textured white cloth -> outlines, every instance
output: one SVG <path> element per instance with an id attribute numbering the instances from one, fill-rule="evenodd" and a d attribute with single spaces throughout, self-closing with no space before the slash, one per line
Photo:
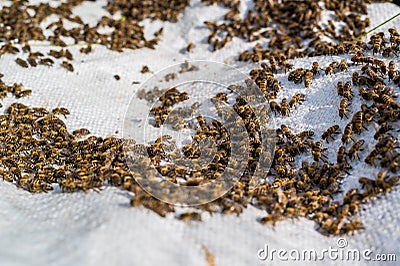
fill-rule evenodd
<path id="1" fill-rule="evenodd" d="M 164 219 L 146 209 L 129 207 L 130 193 L 113 188 L 106 188 L 100 193 L 96 192 L 65 194 L 58 190 L 47 194 L 32 194 L 17 188 L 12 184 L 0 181 L 0 265 L 207 265 L 203 245 L 214 255 L 216 265 L 258 265 L 257 251 L 266 244 L 273 248 L 313 248 L 320 249 L 335 246 L 337 238 L 324 236 L 316 231 L 314 222 L 304 219 L 282 221 L 274 228 L 262 225 L 255 220 L 266 213 L 249 206 L 240 217 L 204 214 L 202 223 L 184 223 L 173 218 L 173 214 Z M 227 11 L 217 6 L 205 7 L 198 1 L 193 1 L 176 24 L 144 21 L 148 37 L 163 25 L 165 34 L 155 50 L 144 49 L 119 53 L 94 45 L 94 52 L 87 55 L 79 54 L 79 46 L 68 47 L 75 57 L 73 64 L 76 72 L 70 73 L 60 66 L 46 67 L 23 69 L 14 62 L 16 56 L 4 55 L 0 61 L 0 72 L 4 74 L 3 80 L 9 83 L 20 82 L 33 91 L 31 96 L 21 101 L 32 106 L 44 106 L 50 108 L 61 106 L 66 107 L 72 112 L 66 122 L 70 130 L 86 126 L 94 135 L 106 136 L 111 135 L 122 136 L 124 116 L 130 102 L 140 85 L 132 85 L 133 81 L 145 82 L 152 74 L 141 74 L 140 70 L 145 64 L 154 72 L 185 60 L 202 59 L 224 62 L 226 58 L 245 72 L 250 68 L 249 64 L 239 64 L 232 59 L 235 54 L 251 46 L 236 38 L 223 49 L 213 53 L 206 41 L 209 31 L 203 25 L 203 20 L 217 20 Z M 289 83 L 283 74 L 276 75 L 283 85 L 279 98 L 290 97 L 299 91 L 307 95 L 306 101 L 287 118 L 276 118 L 276 124 L 284 123 L 296 132 L 312 128 L 319 136 L 330 125 L 339 124 L 342 129 L 347 121 L 340 120 L 336 114 L 339 101 L 334 86 L 339 80 L 351 80 L 352 67 L 349 71 L 329 77 L 319 76 L 308 89 Z M 398 188 L 387 196 L 368 205 L 359 214 L 366 228 L 347 238 L 349 248 L 371 249 L 375 253 L 395 253 L 400 260 L 400 216 L 398 210 L 400 206 L 400 192 Z M 390 4 L 372 4 L 369 9 L 371 25 L 376 25 L 399 12 L 400 8 Z M 86 2 L 75 10 L 86 21 L 93 23 L 104 14 L 105 1 Z M 360 163 L 345 180 L 343 186 L 344 191 L 356 184 L 359 176 L 372 176 L 379 171 Z M 137 143 L 142 141 L 141 124 L 146 116 L 148 107 L 145 101 L 133 99 L 138 111 L 134 116 L 138 124 Z M 334 59 L 348 58 L 351 56 L 335 56 L 296 60 L 292 62 L 296 67 L 310 67 L 312 61 L 318 60 L 321 66 L 325 66 Z M 180 52 L 192 41 L 196 46 L 191 54 Z M 365 132 L 363 136 L 368 146 L 372 149 L 371 132 Z M 351 107 L 352 113 L 360 107 L 359 101 L 356 96 Z M 49 46 L 31 45 L 33 50 L 48 51 Z M 399 25 L 399 17 L 383 28 Z M 122 77 L 118 82 L 114 78 L 115 73 Z M 2 111 L 12 99 L 6 99 Z M 366 262 L 348 262 L 360 266 Z M 337 148 L 338 142 L 333 142 L 331 146 Z M 396 64 L 400 66 L 400 60 L 396 58 Z M 334 156 L 333 152 L 328 152 L 329 157 Z M 279 264 L 283 262 L 275 261 L 271 264 Z M 339 264 L 328 260 L 326 263 Z M 311 265 L 318 262 L 306 262 Z"/>

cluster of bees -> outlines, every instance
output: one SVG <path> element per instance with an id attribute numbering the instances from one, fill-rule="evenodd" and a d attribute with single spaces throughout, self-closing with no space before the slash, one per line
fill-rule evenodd
<path id="1" fill-rule="evenodd" d="M 398 86 L 394 79 L 400 74 L 392 60 L 388 65 L 383 60 L 370 56 L 365 56 L 364 52 L 371 51 L 383 55 L 387 46 L 391 46 L 394 54 L 399 50 L 395 36 L 397 36 L 395 29 L 389 29 L 390 39 L 387 42 L 383 33 L 372 35 L 368 43 L 356 43 L 348 47 L 350 54 L 354 54 L 349 64 L 346 60 L 330 62 L 323 70 L 315 61 L 309 69 L 297 69 L 288 73 L 288 78 L 298 84 L 307 78 L 305 72 L 312 73 L 312 77 L 322 75 L 321 71 L 328 75 L 334 75 L 339 72 L 346 72 L 358 66 L 360 71 L 354 71 L 349 80 L 340 81 L 336 86 L 337 93 L 340 98 L 338 109 L 338 118 L 350 120 L 343 129 L 338 125 L 329 126 L 318 139 L 313 130 L 308 130 L 296 133 L 291 131 L 287 125 L 281 125 L 276 131 L 277 141 L 271 167 L 267 175 L 274 181 L 260 184 L 254 189 L 250 188 L 247 183 L 253 172 L 262 151 L 258 133 L 259 125 L 251 109 L 242 97 L 237 97 L 233 107 L 236 112 L 244 121 L 250 142 L 249 163 L 242 177 L 231 191 L 219 199 L 198 208 L 212 212 L 233 213 L 240 214 L 249 203 L 269 213 L 258 221 L 264 224 L 273 224 L 286 218 L 294 218 L 305 217 L 315 221 L 320 232 L 331 235 L 347 234 L 363 228 L 362 222 L 356 217 L 362 205 L 390 191 L 399 184 L 400 176 L 396 175 L 399 169 L 400 157 L 396 134 L 400 117 L 399 104 L 396 100 L 395 89 L 386 85 L 388 81 Z M 305 94 L 297 93 L 289 100 L 283 97 L 281 105 L 272 100 L 277 98 L 280 87 L 279 82 L 274 78 L 275 70 L 268 64 L 262 63 L 261 67 L 253 69 L 250 73 L 250 78 L 255 81 L 269 102 L 272 111 L 283 116 L 291 115 L 289 110 L 307 99 Z M 358 161 L 384 169 L 374 177 L 359 177 L 359 187 L 355 187 L 343 192 L 341 187 L 346 176 L 353 175 L 352 165 Z M 366 142 L 361 136 L 367 131 L 372 130 L 375 123 L 380 126 L 373 135 L 376 142 L 373 149 L 366 154 Z M 338 139 L 343 143 L 337 148 L 335 161 L 329 161 L 327 154 L 328 148 L 324 143 L 334 142 Z M 349 108 L 356 93 L 358 87 L 358 94 L 362 102 L 359 109 L 350 117 Z M 184 215 L 185 219 L 201 220 L 196 211 Z M 227 93 L 218 93 L 214 98 L 228 103 Z M 376 36 L 382 36 L 381 48 L 376 47 Z M 312 161 L 305 160 L 307 153 L 311 155 Z M 343 200 L 333 200 L 343 193 Z M 281 63 L 277 70 L 285 70 Z M 199 140 L 199 134 L 193 138 Z M 274 60 L 269 60 L 272 65 Z M 392 171 L 393 175 L 387 174 Z"/>
<path id="2" fill-rule="evenodd" d="M 47 41 L 56 46 L 66 47 L 65 38 L 72 38 L 75 44 L 86 43 L 88 47 L 82 47 L 79 52 L 87 54 L 92 51 L 92 44 L 101 44 L 112 50 L 121 52 L 124 48 L 135 49 L 146 47 L 154 49 L 163 33 L 163 27 L 154 34 L 154 38 L 149 40 L 144 37 L 144 27 L 139 25 L 142 20 L 147 19 L 176 22 L 179 15 L 189 3 L 187 0 L 169 2 L 161 1 L 139 1 L 135 2 L 123 1 L 108 1 L 105 9 L 109 12 L 110 16 L 103 16 L 94 27 L 84 23 L 80 17 L 73 14 L 73 8 L 81 4 L 85 0 L 69 0 L 54 7 L 47 3 L 33 4 L 22 0 L 12 1 L 11 5 L 2 7 L 0 11 L 1 22 L 3 26 L 0 30 L 0 42 L 4 43 L 0 48 L 0 56 L 6 53 L 16 54 L 20 52 L 21 45 L 24 52 L 30 53 L 26 59 L 19 58 L 15 61 L 22 67 L 26 68 L 41 65 L 51 66 L 55 61 L 49 57 L 45 57 L 42 53 L 31 51 L 28 41 Z M 74 59 L 72 55 L 67 49 L 58 51 L 52 50 L 48 54 L 56 59 L 65 57 L 60 65 L 73 73 L 74 69 L 70 61 Z M 40 24 L 53 14 L 59 17 L 58 20 L 47 25 L 46 30 L 53 32 L 50 36 L 46 36 Z M 109 33 L 100 33 L 105 26 L 113 30 Z M 64 21 L 73 22 L 75 26 L 67 28 Z M 112 17 L 117 12 L 121 13 L 122 19 L 116 19 Z"/>
<path id="3" fill-rule="evenodd" d="M 342 129 L 337 125 L 330 126 L 322 135 L 320 140 L 314 141 L 314 132 L 309 130 L 293 134 L 286 125 L 282 125 L 277 131 L 278 138 L 274 161 L 269 175 L 274 176 L 274 183 L 261 186 L 262 192 L 269 191 L 267 196 L 261 192 L 261 201 L 275 202 L 266 208 L 269 215 L 261 219 L 261 223 L 268 223 L 272 224 L 287 217 L 307 217 L 314 220 L 319 224 L 319 228 L 323 233 L 336 235 L 350 232 L 362 228 L 362 221 L 353 217 L 358 213 L 359 205 L 388 192 L 399 183 L 400 176 L 390 176 L 388 172 L 397 173 L 399 169 L 400 155 L 397 150 L 398 146 L 397 130 L 400 117 L 399 104 L 396 100 L 395 89 L 386 85 L 386 82 L 391 82 L 396 86 L 400 86 L 394 79 L 399 76 L 400 71 L 396 70 L 394 60 L 387 65 L 383 60 L 370 56 L 365 56 L 364 52 L 370 50 L 374 54 L 380 53 L 385 58 L 388 46 L 394 55 L 400 50 L 397 31 L 393 27 L 389 31 L 390 37 L 385 40 L 385 34 L 381 32 L 372 35 L 368 43 L 354 45 L 349 53 L 354 55 L 351 59 L 353 66 L 361 65 L 359 71 L 354 71 L 349 81 L 339 81 L 336 86 L 338 96 L 341 98 L 337 113 L 341 119 L 350 119 L 349 123 Z M 352 188 L 345 194 L 343 202 L 332 201 L 332 196 L 340 192 L 340 185 L 345 175 L 352 175 L 352 161 L 362 160 L 369 165 L 386 169 L 378 173 L 376 178 L 359 177 L 360 188 Z M 361 157 L 365 149 L 365 140 L 358 137 L 365 131 L 372 129 L 374 124 L 379 126 L 374 135 L 376 142 L 373 149 L 365 157 Z M 320 73 L 318 63 L 314 62 L 309 70 L 297 69 L 289 73 L 288 80 L 300 84 L 307 71 L 314 75 Z M 324 141 L 328 142 L 335 139 L 341 134 L 342 145 L 337 150 L 336 162 L 329 162 L 325 152 L 329 149 L 323 146 Z M 325 74 L 329 75 L 348 70 L 347 61 L 331 62 L 325 69 Z M 364 101 L 358 110 L 349 118 L 348 110 L 352 100 L 355 96 L 354 87 L 358 87 L 359 97 Z M 314 163 L 303 160 L 299 169 L 294 166 L 298 155 L 309 152 L 312 156 Z M 281 106 L 270 100 L 271 110 L 275 113 L 279 112 L 283 115 L 287 115 L 287 111 L 281 112 L 280 107 L 287 107 L 287 101 L 284 97 Z M 284 191 L 279 193 L 275 188 L 279 188 Z"/>
<path id="4" fill-rule="evenodd" d="M 248 11 L 243 20 L 240 15 L 240 1 L 205 0 L 206 5 L 218 3 L 230 9 L 224 17 L 225 23 L 205 22 L 212 32 L 208 39 L 214 50 L 221 49 L 235 37 L 253 41 L 270 38 L 267 48 L 259 44 L 239 55 L 239 60 L 256 62 L 268 59 L 250 72 L 250 79 L 256 83 L 264 95 L 272 112 L 284 116 L 290 116 L 292 110 L 308 99 L 306 94 L 298 93 L 277 103 L 281 85 L 274 75 L 280 71 L 288 72 L 288 80 L 309 87 L 316 75 L 334 75 L 338 72 L 348 71 L 349 66 L 346 60 L 332 62 L 322 70 L 316 61 L 309 69 L 294 69 L 287 59 L 306 56 L 352 54 L 351 63 L 361 69 L 352 73 L 351 80 L 339 82 L 336 87 L 340 99 L 338 114 L 340 118 L 350 120 L 343 129 L 336 125 L 329 126 L 319 139 L 312 130 L 293 132 L 284 123 L 276 129 L 276 143 L 274 154 L 266 157 L 272 162 L 268 175 L 273 181 L 260 183 L 254 189 L 248 185 L 263 152 L 260 130 L 260 123 L 245 98 L 238 96 L 232 106 L 239 117 L 226 125 L 202 116 L 196 116 L 197 123 L 183 124 L 196 130 L 192 143 L 182 146 L 184 157 L 195 160 L 201 156 L 199 146 L 202 139 L 211 138 L 217 145 L 216 155 L 207 166 L 194 171 L 168 162 L 171 155 L 167 152 L 165 138 L 159 138 L 152 144 L 145 147 L 152 163 L 165 180 L 185 186 L 198 186 L 213 181 L 224 172 L 230 158 L 232 144 L 246 134 L 249 140 L 248 160 L 246 169 L 240 179 L 230 191 L 213 202 L 198 206 L 199 211 L 191 211 L 177 215 L 177 219 L 201 221 L 201 211 L 240 214 L 249 203 L 269 213 L 258 221 L 264 224 L 274 224 L 282 219 L 304 217 L 314 220 L 322 233 L 335 235 L 349 233 L 364 227 L 356 217 L 361 204 L 392 190 L 399 182 L 400 154 L 398 150 L 398 140 L 393 133 L 398 131 L 400 112 L 394 89 L 386 85 L 390 82 L 400 87 L 400 73 L 393 60 L 387 65 L 384 60 L 373 57 L 377 54 L 387 59 L 400 51 L 400 36 L 394 28 L 389 30 L 389 38 L 380 32 L 371 36 L 368 42 L 356 39 L 369 25 L 369 19 L 360 16 L 367 13 L 366 5 L 369 1 L 322 1 L 326 9 L 334 11 L 336 19 L 345 25 L 337 30 L 332 20 L 321 26 L 321 5 L 315 1 L 255 1 L 253 9 Z M 173 206 L 160 201 L 143 190 L 134 180 L 155 174 L 153 172 L 133 171 L 127 165 L 123 145 L 134 140 L 91 136 L 90 131 L 84 128 L 69 132 L 63 120 L 69 115 L 69 110 L 61 107 L 50 110 L 40 107 L 29 107 L 20 103 L 12 103 L 0 117 L 0 177 L 32 193 L 51 191 L 57 184 L 64 192 L 99 190 L 106 184 L 134 192 L 131 206 L 144 206 L 164 217 L 175 210 Z M 154 48 L 163 32 L 162 28 L 156 33 L 153 40 L 144 39 L 143 27 L 138 24 L 141 20 L 148 18 L 174 22 L 189 3 L 185 0 L 165 3 L 161 1 L 108 1 L 106 8 L 111 15 L 121 11 L 122 20 L 104 17 L 93 28 L 72 14 L 72 9 L 84 0 L 70 0 L 53 9 L 49 4 L 31 5 L 21 0 L 1 9 L 0 16 L 4 25 L 0 30 L 0 41 L 5 42 L 0 49 L 0 54 L 21 52 L 15 44 L 21 44 L 23 52 L 28 53 L 26 60 L 17 57 L 16 62 L 24 68 L 40 65 L 53 65 L 55 61 L 41 53 L 31 51 L 28 40 L 47 41 L 64 48 L 49 51 L 48 56 L 65 61 L 60 64 L 70 71 L 74 71 L 72 64 L 73 57 L 62 37 L 72 37 L 76 43 L 83 42 L 89 45 L 80 51 L 88 54 L 92 49 L 91 44 L 101 44 L 119 52 L 124 48 L 135 49 L 145 47 Z M 157 128 L 171 117 L 173 105 L 188 100 L 189 95 L 174 88 L 163 90 L 157 89 L 151 92 L 140 91 L 138 96 L 150 101 L 160 100 L 161 104 L 151 109 Z M 359 160 L 383 170 L 374 177 L 359 177 L 359 186 L 344 192 L 343 202 L 334 200 L 341 191 L 341 185 L 346 176 L 352 174 L 352 163 Z M 8 85 L 0 80 L 0 99 L 13 95 L 16 99 L 27 96 L 32 92 L 19 84 Z M 340 136 L 342 143 L 336 153 L 336 162 L 329 162 L 324 142 L 334 141 Z M 373 135 L 376 142 L 373 149 L 366 154 L 366 141 L 360 137 L 366 130 L 372 130 L 373 123 L 380 126 Z M 46 27 L 54 33 L 46 38 L 39 24 L 53 13 L 61 18 Z M 350 117 L 349 108 L 355 95 L 355 86 L 363 102 L 358 110 Z M 189 110 L 179 110 L 172 120 L 194 115 L 199 105 L 194 103 Z M 235 130 L 231 137 L 225 127 L 236 129 L 240 122 L 244 123 L 246 131 Z M 212 98 L 228 103 L 228 94 L 220 92 Z M 112 34 L 99 33 L 99 29 L 105 26 L 112 28 Z M 65 19 L 79 25 L 69 29 L 64 28 Z M 335 44 L 322 40 L 323 35 L 339 42 Z M 187 63 L 182 71 L 196 71 Z M 311 155 L 312 161 L 304 160 L 306 155 Z M 311 40 L 304 48 L 303 39 Z M 364 55 L 366 51 L 372 51 L 372 56 Z M 142 73 L 148 72 L 149 68 L 143 67 Z"/>
<path id="5" fill-rule="evenodd" d="M 363 18 L 367 13 L 367 5 L 371 1 L 365 0 L 346 2 L 337 0 L 333 1 L 300 1 L 290 0 L 277 2 L 273 1 L 253 1 L 255 5 L 244 14 L 240 14 L 240 1 L 233 1 L 229 3 L 223 0 L 219 1 L 204 0 L 205 3 L 218 3 L 230 9 L 224 16 L 224 20 L 219 23 L 206 20 L 205 25 L 212 31 L 208 38 L 208 43 L 216 50 L 224 48 L 235 36 L 249 42 L 259 41 L 251 51 L 243 51 L 239 56 L 239 60 L 256 62 L 267 59 L 272 55 L 283 53 L 289 58 L 324 55 L 344 54 L 344 43 L 351 43 L 359 36 L 363 35 L 370 24 L 369 18 Z M 329 20 L 326 24 L 321 21 L 323 10 L 333 12 L 334 20 Z M 336 26 L 333 21 L 340 22 L 343 26 Z M 331 41 L 326 41 L 323 37 L 331 38 Z M 266 39 L 265 45 L 260 45 Z"/>
<path id="6" fill-rule="evenodd" d="M 51 66 L 54 64 L 54 60 L 49 57 L 45 57 L 44 53 L 39 52 L 35 52 L 31 51 L 31 47 L 27 44 L 23 47 L 23 52 L 28 53 L 28 56 L 26 60 L 23 59 L 19 57 L 14 61 L 19 65 L 24 68 L 28 68 L 29 66 L 33 67 L 37 67 L 39 65 Z M 50 50 L 48 54 L 48 55 L 58 59 L 64 57 L 69 60 L 73 60 L 73 56 L 69 50 L 67 48 L 66 50 L 62 49 L 60 51 L 54 50 Z M 68 70 L 69 71 L 73 73 L 74 69 L 72 65 L 69 61 L 65 60 L 60 64 L 60 65 Z"/>

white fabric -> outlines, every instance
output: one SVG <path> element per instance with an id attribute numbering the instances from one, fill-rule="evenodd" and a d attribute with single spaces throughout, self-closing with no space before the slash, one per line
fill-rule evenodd
<path id="1" fill-rule="evenodd" d="M 274 228 L 262 225 L 255 220 L 266 213 L 249 206 L 240 217 L 204 214 L 202 223 L 186 223 L 174 219 L 174 213 L 165 218 L 143 208 L 129 208 L 131 193 L 113 188 L 106 188 L 100 193 L 94 192 L 66 194 L 56 191 L 46 194 L 32 194 L 17 188 L 12 184 L 0 181 L 0 265 L 207 265 L 203 245 L 214 255 L 216 265 L 258 265 L 257 250 L 267 244 L 272 248 L 327 248 L 336 245 L 336 237 L 326 237 L 317 232 L 315 223 L 306 219 L 282 221 Z M 20 82 L 34 91 L 31 96 L 20 101 L 26 104 L 51 108 L 59 106 L 66 107 L 72 112 L 67 121 L 70 130 L 86 126 L 93 134 L 104 136 L 112 135 L 121 136 L 125 112 L 131 99 L 140 85 L 131 85 L 133 81 L 145 82 L 152 74 L 140 74 L 143 64 L 156 72 L 170 65 L 192 59 L 205 59 L 236 64 L 243 70 L 250 68 L 249 64 L 238 63 L 233 60 L 233 56 L 250 46 L 237 38 L 223 49 L 212 53 L 206 41 L 209 31 L 203 25 L 203 20 L 217 20 L 227 11 L 217 6 L 205 7 L 198 1 L 193 1 L 176 24 L 144 21 L 149 36 L 163 26 L 165 34 L 155 50 L 145 49 L 116 53 L 99 46 L 94 46 L 94 52 L 87 55 L 79 54 L 80 45 L 69 47 L 75 58 L 73 62 L 75 72 L 71 73 L 59 66 L 60 60 L 52 67 L 40 66 L 36 68 L 23 69 L 14 62 L 16 56 L 4 55 L 0 61 L 0 72 L 4 74 L 3 80 L 10 83 Z M 306 129 L 313 129 L 318 136 L 330 125 L 339 124 L 342 129 L 347 121 L 340 120 L 336 114 L 339 101 L 334 86 L 339 80 L 351 80 L 352 67 L 349 71 L 329 77 L 319 76 L 308 89 L 289 83 L 282 73 L 277 76 L 284 86 L 278 97 L 289 97 L 300 91 L 307 95 L 306 101 L 287 118 L 276 118 L 276 125 L 284 123 L 296 132 Z M 400 260 L 400 213 L 400 193 L 398 189 L 386 196 L 367 205 L 359 214 L 366 228 L 347 238 L 350 248 L 371 249 L 375 252 L 395 253 Z M 369 9 L 372 27 L 399 12 L 400 8 L 392 4 L 372 4 Z M 76 8 L 76 12 L 85 20 L 93 23 L 106 12 L 102 8 L 104 1 L 88 2 Z M 375 175 L 378 170 L 359 163 L 343 183 L 344 192 L 357 183 L 358 177 Z M 312 61 L 317 60 L 324 68 L 332 59 L 351 58 L 347 56 L 323 57 L 291 61 L 297 67 L 310 67 Z M 134 99 L 137 109 L 137 119 L 138 127 L 146 115 L 146 102 Z M 362 135 L 370 149 L 372 147 L 371 132 L 366 132 Z M 190 41 L 196 45 L 192 53 L 181 53 Z M 31 45 L 33 50 L 48 51 L 49 46 Z M 356 96 L 351 107 L 352 112 L 359 108 L 359 101 Z M 399 17 L 383 28 L 399 25 Z M 5 99 L 2 112 L 11 99 Z M 118 82 L 114 78 L 115 73 L 122 77 Z M 354 265 L 361 265 L 365 262 L 348 262 Z M 141 143 L 140 127 L 137 142 Z M 400 60 L 395 57 L 396 65 L 400 66 Z M 331 146 L 336 148 L 339 143 L 335 141 Z M 328 152 L 330 157 L 334 156 L 333 152 Z M 339 263 L 326 261 L 332 265 Z M 272 264 L 281 264 L 275 260 Z"/>

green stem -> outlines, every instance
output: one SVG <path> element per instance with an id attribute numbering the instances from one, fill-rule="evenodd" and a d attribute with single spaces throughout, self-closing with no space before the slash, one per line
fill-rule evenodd
<path id="1" fill-rule="evenodd" d="M 365 36 L 374 31 L 380 27 L 394 19 L 399 16 L 400 16 L 400 13 L 398 13 L 398 14 L 385 21 L 378 25 L 373 28 L 367 32 L 363 34 L 362 34 L 356 39 L 359 39 Z"/>

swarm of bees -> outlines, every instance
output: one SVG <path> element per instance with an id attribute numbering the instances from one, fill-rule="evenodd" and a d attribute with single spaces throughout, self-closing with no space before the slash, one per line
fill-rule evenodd
<path id="1" fill-rule="evenodd" d="M 199 210 L 215 213 L 240 215 L 249 203 L 269 213 L 258 221 L 264 224 L 273 224 L 286 218 L 305 217 L 315 221 L 323 234 L 347 234 L 363 228 L 362 222 L 356 218 L 360 205 L 390 191 L 399 184 L 400 156 L 397 136 L 400 109 L 393 86 L 400 86 L 400 74 L 393 60 L 388 63 L 374 56 L 380 54 L 384 58 L 396 57 L 400 49 L 400 38 L 395 28 L 389 29 L 389 39 L 381 32 L 372 35 L 367 43 L 357 39 L 369 25 L 369 19 L 360 17 L 367 12 L 365 1 L 323 1 L 326 9 L 334 11 L 337 20 L 344 23 L 344 27 L 336 29 L 332 19 L 325 25 L 320 25 L 322 8 L 316 1 L 285 1 L 281 3 L 270 1 L 256 1 L 254 9 L 248 11 L 244 19 L 239 18 L 239 1 L 204 0 L 206 4 L 219 3 L 230 9 L 224 18 L 226 22 L 218 25 L 209 21 L 204 23 L 212 32 L 208 39 L 214 50 L 223 49 L 235 36 L 250 41 L 271 38 L 266 48 L 257 43 L 251 51 L 241 52 L 238 60 L 260 62 L 260 67 L 252 69 L 248 77 L 257 84 L 264 95 L 272 112 L 283 117 L 290 116 L 308 97 L 303 93 L 296 93 L 290 97 L 278 98 L 282 85 L 275 76 L 279 72 L 288 73 L 288 80 L 309 88 L 315 77 L 349 71 L 355 66 L 361 69 L 352 73 L 351 80 L 338 81 L 336 88 L 339 97 L 338 112 L 340 119 L 349 120 L 343 128 L 336 124 L 327 126 L 319 137 L 311 130 L 295 132 L 284 123 L 275 129 L 276 141 L 274 153 L 266 156 L 272 163 L 267 175 L 274 181 L 261 183 L 255 188 L 250 188 L 249 183 L 263 152 L 260 130 L 261 124 L 244 98 L 239 96 L 230 104 L 239 117 L 228 125 L 198 115 L 195 122 L 182 123 L 183 117 L 192 116 L 199 106 L 197 102 L 187 110 L 179 109 L 175 115 L 172 111 L 173 106 L 188 99 L 189 95 L 174 88 L 163 89 L 155 88 L 152 92 L 139 91 L 138 96 L 151 102 L 160 101 L 160 105 L 151 109 L 155 127 L 162 126 L 168 117 L 177 128 L 190 127 L 196 131 L 191 143 L 183 146 L 180 151 L 188 159 L 200 158 L 199 142 L 205 138 L 212 138 L 217 144 L 217 153 L 211 162 L 200 170 L 189 171 L 168 161 L 172 155 L 167 152 L 167 146 L 173 142 L 166 136 L 159 138 L 145 148 L 153 165 L 165 180 L 184 186 L 199 186 L 214 180 L 222 175 L 230 159 L 232 143 L 243 135 L 248 135 L 250 143 L 248 164 L 241 178 L 229 192 L 213 202 L 198 206 Z M 149 172 L 135 172 L 128 168 L 122 147 L 124 142 L 131 141 L 110 137 L 94 137 L 86 127 L 69 133 L 64 121 L 70 114 L 68 109 L 59 106 L 50 111 L 41 107 L 32 108 L 20 103 L 12 103 L 0 117 L 0 177 L 32 193 L 49 192 L 57 185 L 65 192 L 99 190 L 106 184 L 134 192 L 135 196 L 131 199 L 131 206 L 143 206 L 164 217 L 175 210 L 173 206 L 162 202 L 147 193 L 136 183 L 135 178 L 154 174 Z M 163 28 L 154 34 L 154 39 L 146 40 L 138 22 L 146 18 L 175 22 L 180 14 L 189 3 L 185 0 L 168 3 L 167 9 L 162 1 L 145 1 L 132 3 L 128 1 L 108 1 L 106 8 L 111 15 L 120 12 L 124 19 L 118 20 L 104 16 L 95 27 L 90 27 L 78 17 L 72 17 L 72 8 L 83 1 L 70 1 L 60 4 L 62 12 L 58 12 L 48 4 L 28 5 L 35 13 L 34 21 L 43 21 L 49 14 L 57 13 L 61 18 L 47 27 L 55 33 L 47 40 L 63 49 L 49 51 L 49 57 L 64 60 L 60 65 L 73 73 L 73 57 L 62 37 L 71 37 L 77 42 L 87 42 L 87 47 L 81 49 L 82 54 L 91 52 L 93 44 L 98 43 L 118 52 L 123 49 L 154 48 L 163 32 Z M 24 1 L 15 1 L 8 7 L 4 7 L 0 12 L 6 26 L 2 28 L 0 55 L 7 53 L 15 54 L 20 52 L 15 43 L 23 45 L 22 50 L 28 54 L 27 59 L 17 58 L 15 62 L 23 68 L 54 65 L 54 60 L 39 52 L 31 51 L 28 40 L 46 40 L 38 24 L 24 24 L 32 15 Z M 341 185 L 345 177 L 352 174 L 352 164 L 357 162 L 381 168 L 376 177 L 359 177 L 360 188 L 352 188 L 344 194 L 343 202 L 333 200 L 341 191 Z M 352 54 L 350 61 L 333 61 L 322 69 L 316 61 L 308 68 L 295 68 L 289 60 L 295 57 Z M 32 92 L 19 84 L 7 85 L 0 80 L 0 100 L 11 95 L 17 98 L 29 96 Z M 371 151 L 362 136 L 365 131 L 373 130 L 373 124 L 379 125 L 373 136 L 376 141 Z M 181 213 L 177 218 L 184 221 L 202 221 L 201 211 Z M 327 144 L 337 141 L 341 143 L 336 152 L 335 162 L 329 161 Z M 227 93 L 219 92 L 210 100 L 216 104 L 216 100 L 231 103 Z M 360 97 L 363 102 L 358 110 L 351 115 L 350 108 L 355 97 Z M 66 19 L 80 25 L 68 30 L 62 25 Z M 97 31 L 104 26 L 112 27 L 113 32 L 110 36 Z M 323 34 L 339 42 L 334 44 L 321 40 Z M 180 73 L 197 70 L 186 63 Z M 245 124 L 245 132 L 238 129 L 239 121 Z M 226 126 L 234 129 L 234 136 L 229 136 Z M 151 72 L 147 66 L 143 66 L 141 73 Z M 191 42 L 186 48 L 189 53 L 194 47 Z M 307 48 L 303 43 L 304 39 L 310 40 Z M 21 25 L 28 30 L 19 31 Z M 372 56 L 364 54 L 372 50 Z M 171 74 L 166 79 L 177 77 Z M 303 158 L 309 155 L 311 161 Z"/>
<path id="2" fill-rule="evenodd" d="M 112 50 L 120 52 L 124 49 L 155 48 L 160 39 L 163 32 L 163 27 L 154 34 L 154 38 L 148 40 L 144 36 L 144 27 L 139 25 L 142 20 L 147 19 L 177 22 L 178 16 L 189 4 L 189 0 L 181 0 L 172 2 L 158 1 L 149 1 L 132 3 L 124 1 L 107 1 L 105 8 L 111 15 L 101 17 L 96 26 L 90 26 L 82 21 L 81 17 L 73 15 L 73 8 L 81 4 L 84 0 L 69 0 L 64 3 L 60 3 L 58 7 L 53 7 L 47 3 L 33 4 L 26 1 L 13 1 L 9 6 L 1 8 L 0 13 L 4 27 L 0 32 L 0 42 L 5 42 L 0 48 L 0 56 L 6 53 L 14 54 L 20 52 L 20 44 L 24 53 L 30 53 L 26 59 L 18 58 L 15 62 L 23 68 L 34 67 L 40 64 L 50 66 L 54 64 L 53 58 L 43 58 L 43 54 L 35 55 L 28 43 L 32 41 L 48 41 L 53 45 L 63 47 L 59 50 L 51 49 L 48 55 L 56 59 L 64 58 L 70 61 L 63 61 L 60 65 L 73 73 L 74 69 L 71 63 L 73 56 L 69 50 L 64 48 L 70 44 L 65 43 L 65 38 L 72 38 L 75 44 L 84 43 L 88 46 L 79 49 L 81 53 L 89 54 L 92 50 L 92 44 L 98 44 L 103 45 Z M 47 38 L 39 24 L 51 15 L 57 15 L 59 19 L 47 25 L 46 29 L 53 32 Z M 73 22 L 78 25 L 68 29 L 64 25 L 65 21 Z M 116 19 L 112 16 L 119 11 L 124 19 Z M 113 30 L 106 34 L 101 31 L 106 26 Z"/>
<path id="3" fill-rule="evenodd" d="M 357 37 L 365 33 L 367 27 L 371 25 L 369 18 L 364 16 L 367 12 L 367 5 L 370 1 L 355 1 L 343 3 L 339 0 L 329 1 L 297 1 L 293 0 L 280 2 L 268 1 L 254 1 L 254 6 L 244 14 L 240 14 L 240 1 L 233 1 L 229 4 L 224 0 L 213 1 L 207 0 L 201 2 L 208 4 L 217 2 L 229 9 L 221 22 L 205 21 L 205 26 L 209 28 L 211 32 L 208 38 L 208 42 L 215 50 L 224 48 L 233 37 L 237 37 L 249 42 L 260 40 L 264 45 L 257 43 L 250 51 L 246 50 L 239 54 L 239 60 L 257 62 L 281 54 L 290 59 L 299 57 L 325 55 L 336 55 L 346 53 L 353 42 L 357 42 Z M 335 22 L 330 19 L 327 24 L 322 22 L 322 11 L 334 11 Z M 390 48 L 386 48 L 384 55 L 388 56 L 392 53 Z M 381 43 L 377 37 L 373 44 L 377 46 Z M 335 23 L 339 22 L 345 26 L 336 27 Z M 330 38 L 332 42 L 323 40 L 323 37 Z M 342 65 L 340 69 L 346 67 Z"/>

